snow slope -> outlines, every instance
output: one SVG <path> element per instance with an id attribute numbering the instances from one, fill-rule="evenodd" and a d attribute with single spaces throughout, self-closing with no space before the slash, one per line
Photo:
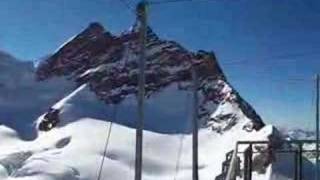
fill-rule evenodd
<path id="1" fill-rule="evenodd" d="M 97 177 L 99 164 L 103 155 L 103 151 L 106 137 L 108 133 L 111 123 L 103 120 L 81 117 L 74 115 L 75 119 L 70 118 L 77 112 L 77 109 L 83 109 L 75 104 L 81 95 L 89 93 L 87 88 L 83 87 L 80 91 L 69 96 L 57 103 L 63 110 L 61 117 L 64 125 L 45 133 L 40 133 L 37 139 L 33 141 L 25 141 L 19 140 L 14 131 L 1 126 L 0 135 L 4 143 L 0 144 L 1 151 L 0 156 L 0 178 L 7 180 L 24 179 L 51 180 L 96 179 Z M 191 179 L 191 134 L 162 134 L 149 131 L 145 131 L 144 148 L 144 166 L 143 171 L 144 179 L 149 180 L 167 180 L 176 179 L 187 180 Z M 241 130 L 242 126 L 250 120 L 243 117 L 244 121 L 236 125 L 231 129 L 223 134 L 215 133 L 209 128 L 204 128 L 199 131 L 199 138 L 200 178 L 204 180 L 212 179 L 221 172 L 221 163 L 224 159 L 225 153 L 233 148 L 235 142 L 240 139 L 244 140 L 261 137 L 261 140 L 265 140 L 269 134 L 269 127 L 259 133 L 250 133 Z M 112 126 L 110 139 L 108 145 L 105 164 L 103 170 L 102 179 L 118 180 L 119 179 L 133 179 L 134 167 L 135 130 L 118 124 L 113 123 Z M 222 141 L 226 143 L 216 143 Z"/>

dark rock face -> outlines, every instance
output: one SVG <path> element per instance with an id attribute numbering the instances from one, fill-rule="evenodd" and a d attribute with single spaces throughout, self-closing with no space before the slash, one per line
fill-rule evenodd
<path id="1" fill-rule="evenodd" d="M 138 75 L 139 45 L 138 33 L 135 27 L 130 31 L 119 36 L 115 36 L 105 31 L 103 27 L 97 23 L 93 23 L 86 29 L 73 39 L 67 43 L 53 55 L 41 63 L 36 72 L 38 80 L 44 80 L 54 76 L 66 76 L 79 84 L 87 83 L 97 96 L 101 100 L 108 104 L 117 104 L 123 101 L 126 97 L 137 94 Z M 246 116 L 253 121 L 255 130 L 265 126 L 261 119 L 248 103 L 241 98 L 236 91 L 225 93 L 223 90 L 225 86 L 229 86 L 213 52 L 199 51 L 195 53 L 188 51 L 175 42 L 162 40 L 149 29 L 147 33 L 146 62 L 146 97 L 149 97 L 175 83 L 181 90 L 189 90 L 192 85 L 192 71 L 196 71 L 199 81 L 199 92 L 201 99 L 199 110 L 199 114 L 203 127 L 206 123 L 218 104 L 226 102 L 236 103 Z"/>

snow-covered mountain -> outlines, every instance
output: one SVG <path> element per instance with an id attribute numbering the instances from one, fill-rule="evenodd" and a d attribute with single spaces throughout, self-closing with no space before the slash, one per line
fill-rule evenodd
<path id="1" fill-rule="evenodd" d="M 53 107 L 64 107 L 61 116 L 62 122 L 68 122 L 58 128 L 55 128 L 48 132 L 41 132 L 38 138 L 33 141 L 23 141 L 18 138 L 15 132 L 10 129 L 3 127 L 0 128 L 0 135 L 2 140 L 0 146 L 2 150 L 0 154 L 0 176 L 2 179 L 59 180 L 97 179 L 98 171 L 106 142 L 106 138 L 110 132 L 105 162 L 102 175 L 102 179 L 133 179 L 134 167 L 135 130 L 118 124 L 112 124 L 112 129 L 110 130 L 111 124 L 102 119 L 97 119 L 82 117 L 77 113 L 85 108 L 81 104 L 86 101 L 91 101 L 87 97 L 91 94 L 92 98 L 96 95 L 91 92 L 89 88 L 82 86 L 76 93 L 61 100 Z M 172 179 L 187 180 L 191 179 L 191 169 L 192 139 L 190 134 L 184 134 L 178 133 L 170 134 L 158 133 L 150 131 L 145 131 L 144 136 L 144 165 L 143 169 L 144 179 L 162 179 L 166 180 Z M 210 128 L 204 128 L 199 131 L 199 139 L 200 178 L 209 180 L 221 173 L 221 164 L 224 160 L 226 152 L 232 149 L 236 140 L 251 140 L 255 139 L 266 140 L 268 135 L 272 133 L 273 128 L 269 126 L 264 128 L 258 132 L 254 131 L 250 133 L 241 129 L 245 125 L 245 120 L 222 134 L 213 132 Z M 79 101 L 82 97 L 86 99 L 80 100 L 82 103 L 78 104 Z M 101 103 L 101 108 L 105 105 Z"/>
<path id="2" fill-rule="evenodd" d="M 286 137 L 287 138 L 293 139 L 296 140 L 315 140 L 316 136 L 314 131 L 307 130 L 301 129 L 292 129 L 288 130 L 283 133 Z"/>
<path id="3" fill-rule="evenodd" d="M 316 135 L 315 131 L 308 130 L 302 129 L 288 129 L 290 130 L 283 131 L 284 136 L 286 139 L 293 140 L 316 140 Z M 315 163 L 316 155 L 316 153 L 314 152 L 306 152 L 308 153 L 304 153 L 304 155 L 310 162 Z M 312 151 L 316 150 L 316 144 L 314 143 L 310 143 L 312 144 L 304 144 L 303 147 L 304 150 L 312 150 Z"/>
<path id="4" fill-rule="evenodd" d="M 151 122 L 158 126 L 159 122 L 168 121 L 169 124 L 174 119 L 183 119 L 178 124 L 179 127 L 187 120 L 179 115 L 186 114 L 182 104 L 183 99 L 182 95 L 188 93 L 192 85 L 191 76 L 193 69 L 198 74 L 199 84 L 198 92 L 201 98 L 199 113 L 200 123 L 202 127 L 210 127 L 216 131 L 221 132 L 229 129 L 245 116 L 248 120 L 246 128 L 258 130 L 262 128 L 264 124 L 259 116 L 247 102 L 243 100 L 240 96 L 231 86 L 228 82 L 221 69 L 213 52 L 200 51 L 195 53 L 187 50 L 175 42 L 162 40 L 149 28 L 147 33 L 146 62 L 146 95 L 150 102 L 154 102 L 156 97 L 161 97 L 156 103 L 152 104 L 147 112 L 152 112 L 149 118 L 155 119 L 159 120 Z M 44 62 L 40 64 L 37 73 L 38 80 L 42 80 L 57 76 L 66 76 L 79 84 L 87 84 L 90 88 L 97 96 L 101 100 L 108 104 L 120 104 L 125 100 L 132 98 L 137 94 L 138 68 L 138 59 L 139 46 L 138 35 L 136 25 L 130 31 L 126 32 L 119 36 L 114 36 L 108 32 L 98 23 L 93 23 L 86 29 L 63 46 L 54 54 Z M 176 106 L 169 106 L 172 102 Z M 153 127 L 149 127 L 153 130 L 158 130 Z M 160 101 L 163 100 L 167 99 L 165 103 Z M 177 129 L 176 125 L 173 129 Z"/>
<path id="5" fill-rule="evenodd" d="M 43 80 L 57 77 L 69 79 L 68 86 L 55 84 L 49 91 L 61 88 L 65 92 L 69 90 L 65 87 L 78 87 L 55 103 L 49 102 L 41 107 L 43 114 L 33 120 L 39 125 L 50 117 L 57 121 L 54 127 L 48 131 L 36 131 L 37 137 L 31 141 L 24 141 L 19 138 L 16 131 L 6 126 L 0 126 L 0 178 L 6 180 L 88 180 L 97 179 L 102 156 L 106 158 L 103 166 L 101 179 L 116 180 L 129 180 L 134 178 L 135 140 L 135 125 L 137 104 L 136 100 L 138 72 L 138 40 L 136 26 L 119 36 L 115 36 L 108 32 L 99 23 L 93 23 L 88 28 L 59 47 L 56 52 L 46 60 L 40 63 L 36 72 L 37 79 L 42 81 L 37 84 L 50 83 Z M 143 180 L 190 180 L 192 172 L 191 111 L 192 94 L 190 90 L 193 84 L 191 78 L 192 70 L 196 71 L 199 81 L 198 93 L 200 97 L 199 116 L 199 123 L 201 127 L 199 131 L 199 170 L 201 180 L 212 180 L 222 172 L 221 166 L 227 152 L 231 151 L 238 140 L 262 140 L 279 139 L 277 130 L 270 125 L 265 125 L 261 118 L 230 84 L 223 73 L 213 52 L 190 52 L 177 43 L 172 41 L 162 40 L 149 28 L 147 39 L 146 86 L 146 118 L 144 135 L 143 174 Z M 290 180 L 292 174 L 282 172 L 277 164 L 267 166 L 260 172 L 254 172 L 254 179 L 270 180 L 272 176 Z M 49 106 L 53 109 L 46 113 Z M 279 163 L 287 163 L 288 159 Z"/>

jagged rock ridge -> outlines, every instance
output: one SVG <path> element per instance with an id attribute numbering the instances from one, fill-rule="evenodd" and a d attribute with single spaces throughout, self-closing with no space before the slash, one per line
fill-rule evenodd
<path id="1" fill-rule="evenodd" d="M 66 76 L 80 84 L 87 83 L 99 98 L 108 104 L 117 104 L 123 101 L 128 96 L 137 94 L 139 45 L 137 28 L 133 28 L 129 31 L 124 33 L 119 36 L 115 36 L 108 32 L 99 23 L 92 23 L 90 26 L 59 49 L 51 56 L 40 64 L 36 72 L 38 80 L 44 80 L 54 76 Z M 243 100 L 240 96 L 229 84 L 221 69 L 213 52 L 199 51 L 195 53 L 187 50 L 177 43 L 173 41 L 168 41 L 162 40 L 149 28 L 147 33 L 146 62 L 146 96 L 149 97 L 171 85 L 176 83 L 180 90 L 189 90 L 192 84 L 192 70 L 195 70 L 199 79 L 199 94 L 201 98 L 199 110 L 201 125 L 205 127 L 214 124 L 218 124 L 225 123 L 226 125 L 214 127 L 220 131 L 231 127 L 235 124 L 239 118 L 236 113 L 232 113 L 213 115 L 219 105 L 228 103 L 237 105 L 244 115 L 252 121 L 252 128 L 257 130 L 264 126 L 264 124 L 259 116 L 248 103 Z"/>

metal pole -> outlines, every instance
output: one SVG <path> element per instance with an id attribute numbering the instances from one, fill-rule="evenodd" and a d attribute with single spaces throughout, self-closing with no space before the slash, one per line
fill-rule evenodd
<path id="1" fill-rule="evenodd" d="M 297 180 L 302 180 L 303 173 L 302 169 L 303 171 L 303 164 L 302 159 L 303 161 L 302 157 L 303 159 L 302 152 L 303 150 L 302 145 L 303 144 L 299 143 L 298 148 L 298 169 L 297 176 Z"/>
<path id="2" fill-rule="evenodd" d="M 252 180 L 252 145 L 250 142 L 248 148 L 245 152 L 244 155 L 244 180 Z"/>
<path id="3" fill-rule="evenodd" d="M 252 180 L 252 144 L 249 145 L 248 156 L 249 156 L 248 159 L 248 180 Z"/>
<path id="4" fill-rule="evenodd" d="M 230 164 L 228 170 L 226 177 L 226 180 L 235 180 L 238 172 L 236 172 L 240 166 L 240 160 L 238 160 L 238 155 L 237 157 L 238 151 L 238 142 L 237 142 L 235 147 L 234 150 Z"/>
<path id="5" fill-rule="evenodd" d="M 319 74 L 317 74 L 316 79 L 316 166 L 315 179 L 318 180 L 319 180 L 319 81 L 320 77 L 319 79 Z"/>
<path id="6" fill-rule="evenodd" d="M 248 180 L 248 150 L 246 150 L 243 155 L 244 157 L 244 171 L 243 172 L 244 180 Z M 229 180 L 228 178 L 227 180 Z"/>
<path id="7" fill-rule="evenodd" d="M 297 149 L 294 153 L 294 180 L 298 180 L 298 151 Z"/>
<path id="8" fill-rule="evenodd" d="M 195 68 L 192 69 L 193 87 L 193 133 L 192 140 L 193 149 L 192 147 L 193 152 L 192 165 L 192 178 L 193 180 L 197 180 L 199 179 L 198 168 L 198 80 L 197 73 Z"/>
<path id="9" fill-rule="evenodd" d="M 141 1 L 137 6 L 136 12 L 137 14 L 137 19 L 139 23 L 139 31 L 140 49 L 139 70 L 138 94 L 138 118 L 136 130 L 136 149 L 135 170 L 135 180 L 141 180 L 142 178 L 142 170 L 143 158 L 142 160 L 143 154 L 143 139 L 144 117 L 144 107 L 145 85 L 145 58 L 146 40 L 147 24 L 146 5 L 147 5 L 146 1 Z"/>

